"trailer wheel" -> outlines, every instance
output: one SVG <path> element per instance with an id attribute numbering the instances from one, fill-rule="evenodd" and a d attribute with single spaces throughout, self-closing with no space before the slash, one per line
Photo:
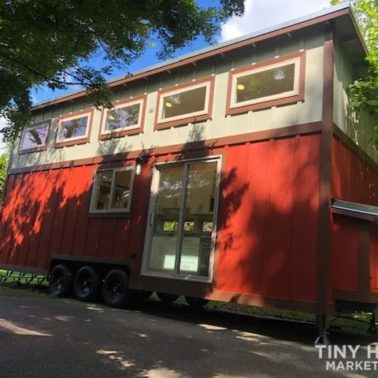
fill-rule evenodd
<path id="1" fill-rule="evenodd" d="M 98 297 L 100 284 L 100 280 L 96 271 L 93 267 L 89 266 L 82 266 L 77 272 L 75 276 L 74 285 L 74 292 L 77 299 L 84 301 L 93 301 Z"/>
<path id="2" fill-rule="evenodd" d="M 179 295 L 163 293 L 158 292 L 157 295 L 162 302 L 166 304 L 170 304 L 174 302 L 178 299 Z"/>
<path id="3" fill-rule="evenodd" d="M 107 305 L 111 307 L 120 308 L 124 307 L 128 304 L 129 298 L 129 291 L 128 286 L 129 280 L 127 274 L 123 271 L 118 269 L 114 269 L 109 272 L 106 276 L 103 283 L 102 292 L 103 297 L 104 301 Z"/>
<path id="4" fill-rule="evenodd" d="M 54 267 L 50 273 L 49 282 L 50 292 L 54 295 L 58 297 L 64 297 L 68 296 L 72 293 L 73 281 L 73 275 L 70 269 L 66 265 L 62 264 L 59 264 Z"/>
<path id="5" fill-rule="evenodd" d="M 185 299 L 189 306 L 194 309 L 199 310 L 203 308 L 207 305 L 208 301 L 208 300 L 201 298 L 193 297 L 189 296 L 185 296 Z"/>

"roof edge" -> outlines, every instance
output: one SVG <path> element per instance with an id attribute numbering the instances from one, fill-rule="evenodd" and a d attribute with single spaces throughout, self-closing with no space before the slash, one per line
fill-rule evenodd
<path id="1" fill-rule="evenodd" d="M 357 26 L 357 24 L 351 8 L 349 2 L 346 2 L 318 12 L 313 13 L 267 28 L 212 46 L 160 63 L 145 68 L 141 70 L 136 71 L 130 75 L 114 79 L 108 81 L 108 86 L 111 88 L 154 75 L 158 73 L 176 68 L 201 60 L 227 52 L 258 42 L 307 27 L 332 20 L 341 16 L 349 14 L 356 29 L 365 51 L 368 52 L 366 45 Z M 39 102 L 32 106 L 33 111 L 41 109 L 61 103 L 83 97 L 87 96 L 87 91 L 84 89 L 61 95 L 50 100 Z"/>

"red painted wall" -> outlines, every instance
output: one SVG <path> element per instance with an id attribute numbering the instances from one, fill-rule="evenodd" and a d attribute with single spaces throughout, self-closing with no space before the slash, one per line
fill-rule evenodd
<path id="1" fill-rule="evenodd" d="M 228 148 L 226 158 L 223 178 L 221 218 L 216 285 L 218 290 L 243 294 L 255 294 L 275 298 L 314 301 L 316 290 L 316 274 L 317 220 L 319 201 L 319 163 L 320 135 L 309 135 L 247 144 Z"/>
<path id="2" fill-rule="evenodd" d="M 338 137 L 334 136 L 332 148 L 333 152 L 332 161 L 332 197 L 344 200 L 378 206 L 378 172 L 363 158 L 344 143 Z M 330 277 L 330 290 L 334 288 L 354 291 L 358 289 L 358 274 L 360 227 L 361 221 L 338 215 L 334 215 L 332 219 L 332 253 Z M 372 226 L 371 231 L 370 267 L 371 287 L 374 291 L 378 291 L 378 228 Z"/>
<path id="3" fill-rule="evenodd" d="M 208 151 L 208 154 L 223 154 L 218 240 L 216 256 L 214 289 L 237 294 L 252 294 L 274 298 L 314 301 L 316 290 L 316 275 L 317 221 L 319 198 L 319 157 L 320 135 L 315 134 L 243 144 Z M 3 226 L 0 231 L 0 263 L 48 269 L 49 255 L 67 255 L 122 260 L 129 258 L 135 261 L 134 280 L 139 275 L 145 232 L 153 158 L 149 164 L 135 180 L 130 218 L 89 218 L 88 212 L 92 178 L 98 166 L 94 165 L 12 175 L 9 179 L 2 214 Z M 176 159 L 178 155 L 162 155 L 156 160 L 165 161 Z"/>
<path id="4" fill-rule="evenodd" d="M 141 174 L 135 181 L 132 209 L 133 218 L 98 218 L 88 217 L 89 204 L 92 187 L 92 178 L 99 165 L 84 166 L 12 175 L 9 177 L 2 212 L 2 226 L 0 230 L 0 264 L 18 265 L 37 268 L 48 269 L 49 255 L 67 255 L 119 260 L 124 260 L 130 257 L 131 252 L 139 251 L 144 228 L 145 214 L 147 210 L 145 198 L 149 191 L 149 182 L 145 184 L 149 178 Z M 101 166 L 106 169 L 106 164 Z"/>

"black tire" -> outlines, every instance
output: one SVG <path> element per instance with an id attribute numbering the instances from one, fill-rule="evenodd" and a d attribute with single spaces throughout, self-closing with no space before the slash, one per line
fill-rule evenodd
<path id="1" fill-rule="evenodd" d="M 198 310 L 203 308 L 207 305 L 208 301 L 208 300 L 201 298 L 193 297 L 189 296 L 185 296 L 185 299 L 189 306 L 193 308 L 194 309 Z"/>
<path id="2" fill-rule="evenodd" d="M 93 301 L 98 297 L 100 285 L 100 280 L 98 275 L 96 271 L 93 267 L 89 266 L 82 266 L 76 273 L 74 283 L 74 291 L 76 298 L 82 301 Z"/>
<path id="3" fill-rule="evenodd" d="M 124 271 L 118 269 L 114 269 L 109 272 L 106 276 L 103 283 L 102 292 L 103 297 L 104 301 L 108 306 L 118 308 L 123 308 L 128 304 L 129 300 L 129 292 L 128 285 L 129 281 L 128 276 Z"/>
<path id="4" fill-rule="evenodd" d="M 62 264 L 58 264 L 51 270 L 49 278 L 49 282 L 50 292 L 54 295 L 58 297 L 66 297 L 72 295 L 73 281 L 73 275 L 70 269 L 66 265 Z"/>
<path id="5" fill-rule="evenodd" d="M 163 293 L 159 293 L 158 291 L 157 295 L 162 302 L 166 304 L 171 304 L 177 300 L 179 296 L 179 295 Z"/>

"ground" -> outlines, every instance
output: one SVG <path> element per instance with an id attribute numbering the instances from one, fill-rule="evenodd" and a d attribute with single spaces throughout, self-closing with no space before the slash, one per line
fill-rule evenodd
<path id="1" fill-rule="evenodd" d="M 377 372 L 331 373 L 326 371 L 325 360 L 320 360 L 313 344 L 316 334 L 316 328 L 309 323 L 257 317 L 210 310 L 194 312 L 184 305 L 165 306 L 156 302 L 150 302 L 136 308 L 124 310 L 112 309 L 100 304 L 89 304 L 70 299 L 58 299 L 28 291 L 25 295 L 16 290 L 0 290 L 0 377 L 143 377 L 270 377 L 377 376 Z M 359 359 L 366 359 L 366 347 L 378 339 L 355 331 L 344 332 L 336 331 L 331 334 L 332 343 L 361 345 Z"/>

